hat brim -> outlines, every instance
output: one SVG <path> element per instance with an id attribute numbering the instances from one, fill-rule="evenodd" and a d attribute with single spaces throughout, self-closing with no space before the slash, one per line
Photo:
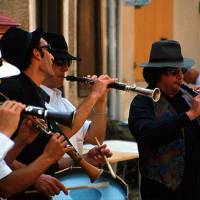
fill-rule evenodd
<path id="1" fill-rule="evenodd" d="M 52 50 L 52 53 L 55 58 L 58 58 L 63 59 L 67 61 L 68 60 L 72 60 L 81 61 L 81 58 L 73 56 L 66 51 L 61 51 L 63 52 L 60 51 Z"/>
<path id="2" fill-rule="evenodd" d="M 0 78 L 4 78 L 18 75 L 20 74 L 20 70 L 16 67 L 15 66 L 8 63 L 4 61 L 2 62 L 2 66 L 0 66 Z"/>
<path id="3" fill-rule="evenodd" d="M 184 68 L 188 69 L 192 67 L 195 63 L 193 59 L 188 58 L 184 58 L 182 62 L 145 62 L 140 65 L 142 67 L 153 67 L 157 68 L 168 67 L 180 68 Z"/>

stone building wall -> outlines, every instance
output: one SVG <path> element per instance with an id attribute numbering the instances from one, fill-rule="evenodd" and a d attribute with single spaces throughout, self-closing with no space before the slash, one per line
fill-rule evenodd
<path id="1" fill-rule="evenodd" d="M 10 17 L 14 19 L 16 22 L 20 23 L 22 28 L 28 30 L 29 28 L 29 0 L 0 0 L 0 13 L 1 15 L 5 15 Z"/>

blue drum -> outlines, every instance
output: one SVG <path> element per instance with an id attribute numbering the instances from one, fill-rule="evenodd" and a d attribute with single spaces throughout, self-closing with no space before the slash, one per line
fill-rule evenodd
<path id="1" fill-rule="evenodd" d="M 109 172 L 104 171 L 99 179 L 94 182 L 94 184 L 96 183 L 105 182 L 109 182 L 109 183 L 108 187 L 104 188 L 95 188 L 79 189 L 68 191 L 70 195 L 66 195 L 62 192 L 60 192 L 60 194 L 53 197 L 53 200 L 124 200 L 128 199 L 128 186 L 121 178 L 117 176 L 117 178 L 113 179 Z M 91 184 L 90 179 L 87 174 L 85 174 L 81 168 L 77 167 L 78 168 L 72 168 L 58 174 L 57 173 L 57 177 L 62 183 L 66 187 L 85 185 L 87 185 Z"/>

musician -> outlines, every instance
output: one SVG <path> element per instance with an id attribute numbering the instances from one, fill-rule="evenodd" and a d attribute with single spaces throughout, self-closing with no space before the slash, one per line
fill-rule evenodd
<path id="1" fill-rule="evenodd" d="M 193 91 L 186 86 L 182 87 L 184 70 L 190 68 L 194 63 L 193 59 L 183 58 L 180 45 L 177 41 L 167 40 L 154 42 L 152 45 L 149 61 L 142 64 L 143 70 L 143 76 L 150 89 L 157 87 L 161 90 L 161 97 L 158 102 L 154 102 L 149 97 L 138 95 L 134 98 L 131 104 L 128 121 L 130 130 L 135 137 L 138 144 L 139 154 L 139 164 L 141 176 L 141 195 L 143 200 L 175 200 L 191 199 L 195 200 L 200 199 L 199 185 L 200 181 L 200 159 L 199 155 L 200 149 L 200 136 L 199 134 L 200 126 L 198 118 L 200 114 L 200 95 L 193 97 Z"/>
<path id="2" fill-rule="evenodd" d="M 18 153 L 28 144 L 32 142 L 36 137 L 37 135 L 33 127 L 30 119 L 25 119 L 22 124 L 20 128 L 19 133 L 13 140 L 9 139 L 17 128 L 22 110 L 25 109 L 25 105 L 24 105 L 15 101 L 6 100 L 1 106 L 0 109 L 0 114 L 1 118 L 0 123 L 0 144 L 1 148 L 0 153 L 0 197 L 7 197 L 12 195 L 28 187 L 33 184 L 36 179 L 41 174 L 48 168 L 48 166 L 57 161 L 66 151 L 66 148 L 62 145 L 66 145 L 66 142 L 63 142 L 63 138 L 55 135 L 45 149 L 45 152 L 35 161 L 30 165 L 21 169 L 16 170 L 12 171 L 10 167 L 6 164 L 10 164 Z M 0 57 L 0 78 L 4 78 L 9 76 L 13 76 L 19 74 L 19 70 L 13 66 L 5 62 L 4 63 Z M 63 185 L 63 191 L 66 192 L 66 190 Z M 18 182 L 20 178 L 24 180 L 19 182 Z M 4 158 L 6 161 L 5 163 Z"/>
<path id="3" fill-rule="evenodd" d="M 39 28 L 32 32 L 28 32 L 19 28 L 10 28 L 5 32 L 0 41 L 2 51 L 2 55 L 5 60 L 18 67 L 22 72 L 19 76 L 9 78 L 3 81 L 0 87 L 0 91 L 2 92 L 11 99 L 14 99 L 27 105 L 33 105 L 41 107 L 45 107 L 45 103 L 41 96 L 39 86 L 42 82 L 50 76 L 54 75 L 52 67 L 54 57 L 52 56 L 51 51 L 50 45 L 42 38 L 42 32 Z M 56 194 L 63 189 L 61 185 L 57 179 L 51 175 L 59 169 L 57 164 L 55 164 L 48 169 L 47 174 L 42 174 L 37 180 L 34 185 L 37 190 L 47 196 L 47 198 L 52 195 Z M 43 134 L 39 134 L 37 138 L 29 145 L 27 145 L 20 155 L 16 159 L 22 163 L 17 163 L 15 161 L 15 166 L 18 165 L 23 166 L 22 164 L 29 164 L 39 156 L 41 155 L 46 145 L 49 140 L 49 137 Z M 104 145 L 99 148 L 94 148 L 91 152 L 93 159 L 100 156 L 100 151 L 105 151 L 109 156 L 110 152 Z M 54 129 L 58 128 L 55 123 L 51 123 L 49 127 Z M 102 85 L 107 84 L 111 82 L 106 80 L 101 82 Z M 97 88 L 100 88 L 101 86 L 96 85 Z M 105 91 L 107 87 L 104 86 Z"/>
<path id="4" fill-rule="evenodd" d="M 103 141 L 105 136 L 106 128 L 106 100 L 107 94 L 109 90 L 104 88 L 108 86 L 105 84 L 103 85 L 99 82 L 105 80 L 105 82 L 111 83 L 112 78 L 111 80 L 107 75 L 103 75 L 98 78 L 94 75 L 94 79 L 96 79 L 96 83 L 103 86 L 97 90 L 96 86 L 91 88 L 91 92 L 85 100 L 81 104 L 78 110 L 82 109 L 81 112 L 76 113 L 76 120 L 78 123 L 74 122 L 75 126 L 70 129 L 68 127 L 64 127 L 65 134 L 69 137 L 74 147 L 82 154 L 83 144 L 85 142 L 93 144 L 96 144 L 95 137 L 97 137 L 101 143 Z M 80 58 L 72 56 L 68 51 L 68 46 L 63 35 L 58 34 L 54 33 L 44 33 L 43 38 L 52 46 L 52 53 L 54 57 L 53 70 L 55 74 L 44 81 L 40 87 L 49 95 L 49 102 L 45 103 L 48 109 L 63 112 L 72 112 L 77 109 L 73 105 L 67 98 L 63 98 L 61 92 L 58 88 L 62 87 L 64 78 L 68 70 L 71 65 L 73 60 L 80 61 Z M 91 121 L 86 120 L 91 112 Z M 96 95 L 97 92 L 102 95 Z M 77 128 L 82 127 L 79 129 Z"/>
<path id="5" fill-rule="evenodd" d="M 199 88 L 200 84 L 200 72 L 198 68 L 197 67 L 193 67 L 189 69 L 188 69 L 186 73 L 184 75 L 184 81 L 188 84 L 192 84 Z"/>

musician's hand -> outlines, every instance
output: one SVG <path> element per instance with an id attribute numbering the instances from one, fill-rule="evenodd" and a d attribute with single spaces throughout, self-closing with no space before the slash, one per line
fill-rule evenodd
<path id="1" fill-rule="evenodd" d="M 60 193 L 60 191 L 62 191 L 66 194 L 68 194 L 67 190 L 63 184 L 57 179 L 56 178 L 49 175 L 42 174 L 36 181 L 34 185 L 37 191 L 44 194 L 44 195 L 48 196 L 52 196 L 56 195 Z"/>
<path id="2" fill-rule="evenodd" d="M 1 118 L 0 123 L 0 132 L 4 133 L 5 134 L 9 137 L 11 137 L 11 136 L 17 128 L 20 118 L 21 111 L 27 107 L 23 104 L 19 103 L 15 101 L 6 100 L 0 108 L 0 114 Z"/>
<path id="3" fill-rule="evenodd" d="M 198 85 L 199 86 L 195 86 L 194 89 L 197 93 L 200 93 L 200 86 Z"/>
<path id="4" fill-rule="evenodd" d="M 107 157 L 111 157 L 112 155 L 111 151 L 109 150 L 111 149 L 108 149 L 106 144 L 102 144 L 104 145 L 98 146 L 100 147 L 96 146 L 90 150 L 88 152 L 86 155 L 86 160 L 95 166 L 100 167 L 101 167 L 105 164 L 105 160 L 102 155 L 104 154 Z"/>
<path id="5" fill-rule="evenodd" d="M 93 79 L 95 81 L 94 85 L 92 87 L 92 92 L 96 94 L 97 96 L 98 94 L 98 101 L 105 101 L 105 98 L 109 90 L 108 85 L 108 84 L 116 82 L 116 79 L 113 79 L 111 78 L 107 75 L 101 75 L 98 77 L 94 75 L 90 78 Z"/>
<path id="6" fill-rule="evenodd" d="M 67 141 L 65 141 L 64 137 L 59 135 L 58 133 L 54 133 L 50 140 L 46 146 L 44 150 L 44 152 L 47 156 L 48 158 L 53 160 L 53 162 L 55 162 L 60 159 L 63 155 L 69 151 L 69 148 L 67 146 Z"/>
<path id="7" fill-rule="evenodd" d="M 39 130 L 33 126 L 32 119 L 32 118 L 33 117 L 29 116 L 25 118 L 22 123 L 19 129 L 18 135 L 14 138 L 15 143 L 17 144 L 24 145 L 24 146 L 33 142 L 33 141 L 37 136 L 39 132 Z"/>
<path id="8" fill-rule="evenodd" d="M 197 95 L 197 96 L 192 99 L 191 104 L 190 110 L 187 112 L 186 113 L 190 119 L 191 120 L 192 120 L 200 116 L 200 94 Z"/>

